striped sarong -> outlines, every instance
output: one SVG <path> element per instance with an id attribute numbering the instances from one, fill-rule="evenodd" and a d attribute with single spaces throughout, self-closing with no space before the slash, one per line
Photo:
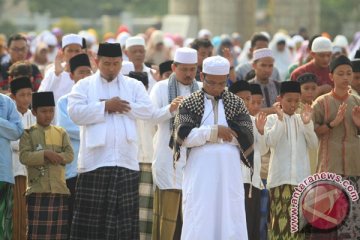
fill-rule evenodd
<path id="1" fill-rule="evenodd" d="M 16 176 L 15 178 L 14 193 L 13 192 L 14 197 L 13 218 L 13 239 L 16 240 L 25 240 L 26 238 L 26 229 L 27 225 L 26 220 L 27 220 L 26 201 L 25 193 L 26 189 L 26 176 Z"/>
<path id="2" fill-rule="evenodd" d="M 26 199 L 27 203 L 28 215 L 28 229 L 27 233 L 28 239 L 34 239 L 39 240 L 43 239 L 66 240 L 68 237 L 68 196 L 62 194 L 40 193 L 33 193 L 28 195 Z"/>
<path id="3" fill-rule="evenodd" d="M 291 219 L 291 199 L 293 191 L 295 186 L 285 184 L 270 189 L 270 219 L 269 240 L 276 240 L 289 239 L 294 240 L 301 239 L 305 239 L 305 233 L 291 233 L 290 227 Z"/>
<path id="4" fill-rule="evenodd" d="M 151 240 L 152 234 L 153 209 L 153 203 L 154 187 L 152 178 L 151 163 L 140 163 L 140 173 L 139 196 L 139 222 L 140 236 L 140 240 Z"/>
<path id="5" fill-rule="evenodd" d="M 139 239 L 139 171 L 135 171 L 120 167 L 102 167 L 90 172 L 82 173 L 78 176 L 72 225 L 71 230 L 70 239 L 84 239 L 89 240 L 94 239 Z"/>
<path id="6" fill-rule="evenodd" d="M 12 218 L 13 198 L 13 184 L 12 184 L 5 182 L 0 181 L 0 239 L 12 239 Z"/>

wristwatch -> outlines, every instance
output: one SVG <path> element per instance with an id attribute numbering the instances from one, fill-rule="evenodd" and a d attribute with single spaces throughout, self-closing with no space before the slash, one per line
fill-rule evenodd
<path id="1" fill-rule="evenodd" d="M 330 124 L 330 122 L 326 123 L 326 125 L 329 129 L 333 129 L 333 128 Z"/>

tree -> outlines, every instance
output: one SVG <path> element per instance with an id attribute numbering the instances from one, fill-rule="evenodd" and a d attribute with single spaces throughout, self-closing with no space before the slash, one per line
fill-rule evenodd
<path id="1" fill-rule="evenodd" d="M 0 33 L 2 33 L 9 37 L 11 35 L 17 32 L 18 32 L 18 28 L 10 21 L 9 20 L 5 20 L 0 22 Z"/>
<path id="2" fill-rule="evenodd" d="M 72 33 L 80 31 L 81 29 L 80 25 L 72 18 L 68 17 L 63 17 L 56 23 L 55 23 L 53 27 L 57 27 L 61 28 L 64 33 Z"/>

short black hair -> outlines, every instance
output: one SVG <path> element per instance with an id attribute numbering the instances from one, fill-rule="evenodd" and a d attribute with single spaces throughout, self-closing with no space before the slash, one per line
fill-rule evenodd
<path id="1" fill-rule="evenodd" d="M 17 33 L 12 35 L 11 35 L 8 40 L 7 45 L 8 43 L 8 46 L 9 48 L 12 41 L 20 40 L 24 40 L 27 44 L 27 39 L 23 34 Z"/>
<path id="2" fill-rule="evenodd" d="M 201 47 L 206 48 L 213 47 L 213 46 L 210 40 L 206 39 L 195 39 L 190 45 L 190 47 L 196 50 L 199 50 Z"/>
<path id="3" fill-rule="evenodd" d="M 21 77 L 23 76 L 32 77 L 33 72 L 33 68 L 32 64 L 28 61 L 19 61 L 11 65 L 8 71 L 8 74 L 13 78 Z"/>
<path id="4" fill-rule="evenodd" d="M 260 33 L 255 33 L 251 38 L 251 48 L 254 48 L 256 44 L 256 42 L 261 41 L 269 42 L 269 40 L 264 34 Z"/>

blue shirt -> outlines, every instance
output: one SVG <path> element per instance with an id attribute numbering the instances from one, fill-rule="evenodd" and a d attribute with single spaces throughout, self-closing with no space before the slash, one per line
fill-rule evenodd
<path id="1" fill-rule="evenodd" d="M 17 110 L 14 102 L 10 98 L 5 95 L 0 93 L 0 182 L 15 183 L 13 172 L 12 159 L 12 152 L 11 148 L 10 141 L 15 141 L 19 139 L 23 133 L 23 128 L 22 121 Z"/>
<path id="2" fill-rule="evenodd" d="M 71 163 L 66 165 L 66 169 L 65 176 L 66 179 L 72 178 L 77 176 L 77 166 L 79 149 L 80 139 L 80 132 L 79 128 L 70 118 L 68 114 L 67 108 L 68 104 L 68 95 L 63 95 L 65 96 L 60 97 L 57 103 L 56 116 L 57 116 L 56 123 L 59 126 L 63 127 L 69 135 L 71 143 L 73 148 L 74 154 L 74 159 Z"/>

